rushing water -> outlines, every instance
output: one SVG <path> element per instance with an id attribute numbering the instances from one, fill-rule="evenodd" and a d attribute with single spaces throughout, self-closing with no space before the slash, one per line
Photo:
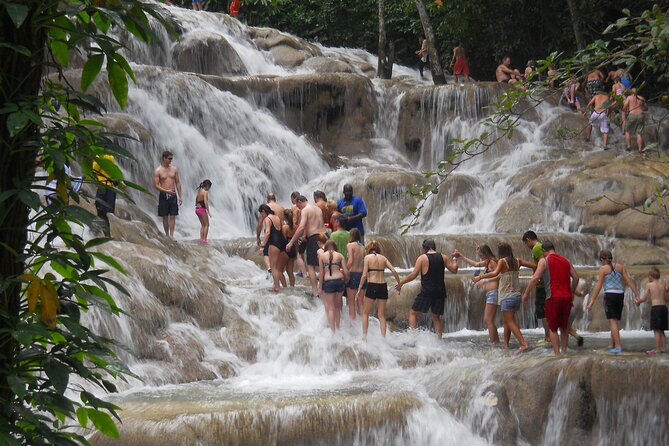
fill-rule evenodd
<path id="1" fill-rule="evenodd" d="M 449 277 L 444 341 L 428 331 L 393 330 L 384 340 L 373 317 L 367 342 L 362 341 L 359 321 L 349 321 L 345 307 L 341 330 L 332 335 L 326 325 L 321 302 L 310 297 L 303 283 L 276 296 L 269 293 L 270 284 L 252 244 L 258 206 L 269 191 L 286 204 L 291 191 L 324 190 L 330 198 L 338 198 L 343 185 L 350 182 L 366 200 L 370 211 L 365 224 L 404 276 L 419 253 L 419 236 L 398 237 L 400 223 L 407 222 L 406 210 L 416 203 L 405 192 L 451 153 L 453 140 L 478 136 L 497 86 L 429 86 L 410 68 L 396 67 L 393 81 L 368 80 L 362 75 L 377 62 L 365 51 L 311 45 L 306 50 L 352 65 L 352 74 L 332 77 L 346 86 L 356 85 L 365 97 L 353 98 L 373 109 L 369 116 L 356 117 L 369 133 L 360 147 L 339 153 L 336 170 L 326 160 L 331 147 L 296 128 L 310 120 L 308 104 L 319 101 L 324 91 L 313 85 L 324 79 L 308 66 L 291 67 L 274 63 L 274 55 L 251 38 L 268 30 L 252 30 L 226 16 L 164 7 L 182 34 L 178 41 L 156 27 L 157 40 L 151 47 L 122 35 L 138 81 L 130 89 L 127 110 L 116 109 L 107 90 L 97 87 L 111 112 L 103 119 L 137 138 L 127 144 L 136 160 L 121 163 L 128 178 L 151 189 L 151 177 L 164 149 L 174 152 L 186 202 L 177 224 L 178 244 L 162 239 L 157 231 L 138 222 L 112 220 L 118 239 L 104 249 L 124 262 L 129 276 L 118 276 L 131 296 L 115 296 L 128 316 L 113 318 L 99 310 L 86 314 L 87 324 L 130 348 L 120 356 L 140 379 L 119 384 L 123 392 L 113 400 L 124 408 L 120 442 L 92 435 L 96 445 L 335 444 L 457 445 L 464 444 L 607 444 L 625 437 L 623 444 L 668 444 L 667 405 L 651 397 L 648 387 L 633 384 L 630 371 L 658 386 L 667 384 L 669 361 L 659 357 L 650 362 L 633 353 L 623 359 L 605 357 L 606 335 L 586 333 L 587 346 L 597 350 L 578 350 L 567 359 L 556 359 L 541 346 L 522 356 L 487 345 L 482 322 L 482 292 L 471 284 L 471 269 Z M 560 111 L 544 103 L 533 117 L 524 120 L 513 138 L 462 165 L 427 208 L 417 232 L 432 234 L 445 252 L 457 246 L 470 256 L 482 238 L 492 245 L 509 237 L 498 233 L 495 219 L 506 200 L 527 196 L 522 179 L 553 154 L 545 136 Z M 534 230 L 549 232 L 575 263 L 586 265 L 607 241 L 604 237 L 564 235 L 578 229 L 572 216 L 557 210 L 539 218 Z M 191 210 L 195 187 L 205 178 L 212 179 L 210 247 L 188 242 L 197 237 L 199 225 Z M 622 343 L 637 352 L 650 347 L 651 340 L 643 330 L 648 312 L 627 302 Z M 404 328 L 408 306 L 419 289 L 415 282 L 390 297 L 388 315 L 392 327 Z M 531 301 L 517 316 L 533 345 L 544 333 L 535 324 Z M 133 195 L 137 206 L 153 216 L 154 196 Z M 592 327 L 580 300 L 576 326 L 582 330 Z M 515 233 L 512 241 L 518 255 L 528 254 Z M 340 110 L 324 117 L 326 124 L 349 112 Z M 415 146 L 404 147 L 409 126 Z M 634 427 L 637 418 L 645 418 L 643 430 Z M 583 272 L 591 285 L 594 271 Z M 281 83 L 298 81 L 293 89 Z M 343 126 L 342 133 L 360 130 Z M 611 396 L 609 386 L 620 390 Z"/>

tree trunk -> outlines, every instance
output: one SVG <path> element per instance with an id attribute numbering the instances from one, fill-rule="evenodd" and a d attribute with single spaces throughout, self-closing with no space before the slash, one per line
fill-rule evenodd
<path id="1" fill-rule="evenodd" d="M 17 282 L 7 282 L 24 272 L 25 262 L 22 257 L 27 241 L 27 225 L 29 214 L 28 206 L 18 199 L 17 195 L 12 195 L 0 204 L 0 278 L 5 284 L 0 291 L 0 359 L 6 368 L 15 364 L 18 345 L 12 334 L 17 328 L 20 307 L 21 285 Z M 8 42 L 25 47 L 31 54 L 27 56 L 7 47 L 0 47 L 0 58 L 2 65 L 0 80 L 0 108 L 12 103 L 17 104 L 29 97 L 35 101 L 28 111 L 37 113 L 37 98 L 42 77 L 43 57 L 46 38 L 43 27 L 38 24 L 42 19 L 32 17 L 41 12 L 32 2 L 29 7 L 34 7 L 25 19 L 21 27 L 17 29 L 7 13 L 0 14 L 0 43 Z M 34 143 L 36 133 L 40 130 L 32 122 L 15 135 L 11 136 L 6 124 L 15 113 L 1 113 L 0 118 L 0 195 L 7 191 L 30 185 L 34 176 L 38 148 Z M 0 401 L 6 402 L 1 409 L 6 417 L 14 423 L 16 414 L 7 413 L 15 394 L 8 385 L 7 375 L 0 373 Z M 35 23 L 36 29 L 31 28 Z"/>
<path id="2" fill-rule="evenodd" d="M 581 29 L 579 20 L 577 4 L 576 5 L 577 0 L 567 0 L 568 7 L 571 17 L 571 21 L 574 33 L 577 46 L 578 49 L 581 50 L 585 48 L 585 40 Z"/>
<path id="3" fill-rule="evenodd" d="M 423 28 L 428 44 L 428 55 L 434 84 L 445 84 L 446 81 L 441 64 L 436 44 L 436 41 L 431 23 L 425 4 L 424 0 L 415 0 Z"/>
<path id="4" fill-rule="evenodd" d="M 379 35 L 378 42 L 378 58 L 377 75 L 385 79 L 389 79 L 388 72 L 392 73 L 392 66 L 390 70 L 388 68 L 389 59 L 387 54 L 388 48 L 387 38 L 385 24 L 385 0 L 378 0 L 378 16 L 379 22 L 378 31 Z"/>

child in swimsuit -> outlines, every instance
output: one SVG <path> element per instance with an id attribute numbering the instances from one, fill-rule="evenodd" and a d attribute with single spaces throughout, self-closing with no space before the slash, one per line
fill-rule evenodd
<path id="1" fill-rule="evenodd" d="M 210 180 L 206 179 L 198 186 L 195 201 L 195 212 L 201 224 L 200 235 L 200 243 L 205 244 L 209 243 L 207 239 L 209 226 L 210 213 L 208 199 L 208 193 L 212 185 Z"/>

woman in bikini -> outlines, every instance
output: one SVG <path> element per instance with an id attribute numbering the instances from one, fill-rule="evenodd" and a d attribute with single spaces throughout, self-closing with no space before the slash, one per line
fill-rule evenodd
<path id="1" fill-rule="evenodd" d="M 598 278 L 597 283 L 590 295 L 590 301 L 586 309 L 590 312 L 600 292 L 603 287 L 605 294 L 604 303 L 605 313 L 609 323 L 611 334 L 612 346 L 609 350 L 609 353 L 617 354 L 622 352 L 619 322 L 622 316 L 622 312 L 624 305 L 624 282 L 632 289 L 635 299 L 639 297 L 638 290 L 634 281 L 631 277 L 623 264 L 613 261 L 612 251 L 606 250 L 601 250 L 599 258 L 602 264 L 598 272 Z"/>
<path id="2" fill-rule="evenodd" d="M 385 310 L 388 297 L 388 287 L 384 276 L 384 272 L 387 267 L 390 270 L 398 284 L 400 279 L 393 266 L 386 257 L 381 254 L 381 249 L 379 243 L 375 241 L 372 241 L 367 244 L 366 250 L 367 254 L 364 258 L 363 272 L 357 291 L 359 296 L 362 292 L 363 284 L 366 283 L 367 287 L 364 300 L 362 320 L 363 334 L 363 339 L 366 339 L 367 335 L 369 320 L 369 315 L 375 302 L 377 303 L 377 314 L 380 324 L 381 336 L 386 337 L 386 323 Z"/>
<path id="3" fill-rule="evenodd" d="M 356 314 L 362 314 L 363 302 L 364 295 L 358 295 L 359 301 L 356 298 L 357 290 L 360 284 L 364 263 L 364 258 L 366 254 L 365 249 L 361 241 L 361 236 L 358 228 L 352 228 L 349 234 L 349 242 L 346 246 L 347 252 L 347 265 L 349 273 L 349 278 L 346 287 L 347 298 L 346 299 L 350 320 L 356 320 Z M 366 284 L 363 284 L 363 288 L 366 288 Z M 356 309 L 356 302 L 357 304 L 357 312 Z"/>
<path id="4" fill-rule="evenodd" d="M 478 275 L 473 279 L 477 283 L 481 281 L 485 284 L 489 283 L 493 279 L 498 280 L 498 288 L 499 302 L 503 316 L 504 332 L 504 348 L 508 348 L 511 334 L 512 332 L 520 344 L 520 347 L 517 352 L 522 353 L 528 349 L 529 345 L 523 336 L 515 319 L 515 312 L 520 309 L 522 289 L 520 285 L 518 272 L 521 265 L 533 269 L 537 267 L 532 263 L 521 259 L 515 259 L 511 246 L 507 243 L 501 243 L 498 247 L 498 262 L 494 271 Z"/>
<path id="5" fill-rule="evenodd" d="M 333 333 L 338 329 L 340 325 L 342 302 L 342 295 L 345 289 L 345 280 L 348 274 L 347 267 L 343 255 L 337 251 L 337 245 L 333 240 L 327 240 L 323 247 L 323 251 L 318 255 L 319 263 L 319 283 L 320 281 L 319 291 L 323 300 L 329 326 Z"/>
<path id="6" fill-rule="evenodd" d="M 489 332 L 489 341 L 492 343 L 498 343 L 499 339 L 497 327 L 495 324 L 495 318 L 498 307 L 498 278 L 496 277 L 484 282 L 478 282 L 483 285 L 485 292 L 486 303 L 484 311 L 484 320 Z M 470 259 L 463 255 L 457 250 L 453 251 L 453 256 L 460 258 L 470 265 L 479 268 L 484 268 L 482 274 L 490 273 L 497 268 L 498 260 L 488 245 L 484 244 L 477 247 L 476 250 L 477 256 L 482 260 L 478 261 Z"/>
<path id="7" fill-rule="evenodd" d="M 210 180 L 206 179 L 198 186 L 195 201 L 195 212 L 201 224 L 200 235 L 200 243 L 205 244 L 209 244 L 209 241 L 207 240 L 208 234 L 210 214 L 208 200 L 208 193 L 212 185 Z"/>
<path id="8" fill-rule="evenodd" d="M 282 231 L 282 221 L 267 204 L 262 204 L 259 208 L 259 213 L 263 219 L 264 231 L 264 237 L 259 248 L 263 248 L 269 246 L 268 250 L 273 280 L 273 291 L 277 294 L 280 290 L 280 284 L 286 286 L 285 278 L 283 274 L 288 260 L 288 256 L 285 251 L 287 241 Z"/>

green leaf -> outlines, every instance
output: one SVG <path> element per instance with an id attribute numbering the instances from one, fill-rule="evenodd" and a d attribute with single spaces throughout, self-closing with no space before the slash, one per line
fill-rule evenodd
<path id="1" fill-rule="evenodd" d="M 4 47 L 7 48 L 12 49 L 20 54 L 25 55 L 23 56 L 29 57 L 32 55 L 31 51 L 26 47 L 22 45 L 17 45 L 9 43 L 4 42 L 0 42 L 0 47 Z"/>
<path id="2" fill-rule="evenodd" d="M 69 383 L 70 368 L 64 364 L 51 360 L 46 362 L 44 370 L 55 390 L 60 394 L 64 394 L 67 389 L 68 381 Z"/>
<path id="3" fill-rule="evenodd" d="M 8 116 L 6 124 L 8 130 L 11 138 L 22 131 L 26 126 L 30 120 L 30 116 L 22 111 L 18 111 Z"/>
<path id="4" fill-rule="evenodd" d="M 128 95 L 128 82 L 125 71 L 120 64 L 112 61 L 108 61 L 107 67 L 109 83 L 114 96 L 121 108 L 125 108 Z M 109 170 L 103 169 L 109 173 Z"/>
<path id="5" fill-rule="evenodd" d="M 98 11 L 93 14 L 92 18 L 95 24 L 98 28 L 103 34 L 106 34 L 108 30 L 111 25 L 111 21 L 106 17 L 104 16 Z"/>
<path id="6" fill-rule="evenodd" d="M 90 85 L 95 79 L 101 70 L 104 59 L 104 54 L 97 54 L 92 56 L 91 56 L 85 64 L 83 68 L 81 80 L 81 87 L 82 91 L 86 91 Z"/>
<path id="7" fill-rule="evenodd" d="M 7 376 L 7 382 L 11 390 L 15 394 L 20 398 L 22 398 L 26 395 L 27 391 L 25 384 L 25 382 L 18 377 L 14 375 Z"/>
<path id="8" fill-rule="evenodd" d="M 79 407 L 76 411 L 76 415 L 79 423 L 81 427 L 86 428 L 88 423 L 88 409 L 87 409 L 83 407 Z"/>
<path id="9" fill-rule="evenodd" d="M 29 8 L 25 5 L 12 3 L 7 3 L 4 5 L 7 12 L 14 24 L 16 28 L 20 28 L 27 16 L 29 12 Z"/>
<path id="10" fill-rule="evenodd" d="M 107 436 L 114 438 L 119 438 L 119 433 L 116 425 L 111 416 L 104 412 L 94 409 L 88 410 L 88 415 L 90 419 L 96 428 L 103 434 Z"/>
<path id="11" fill-rule="evenodd" d="M 25 204 L 33 210 L 38 211 L 41 205 L 40 197 L 35 192 L 27 190 L 20 190 L 18 193 L 18 198 Z"/>
<path id="12" fill-rule="evenodd" d="M 101 260 L 105 263 L 122 273 L 126 275 L 126 272 L 124 268 L 112 257 L 108 255 L 98 252 L 92 252 L 91 254 L 92 256 Z"/>

